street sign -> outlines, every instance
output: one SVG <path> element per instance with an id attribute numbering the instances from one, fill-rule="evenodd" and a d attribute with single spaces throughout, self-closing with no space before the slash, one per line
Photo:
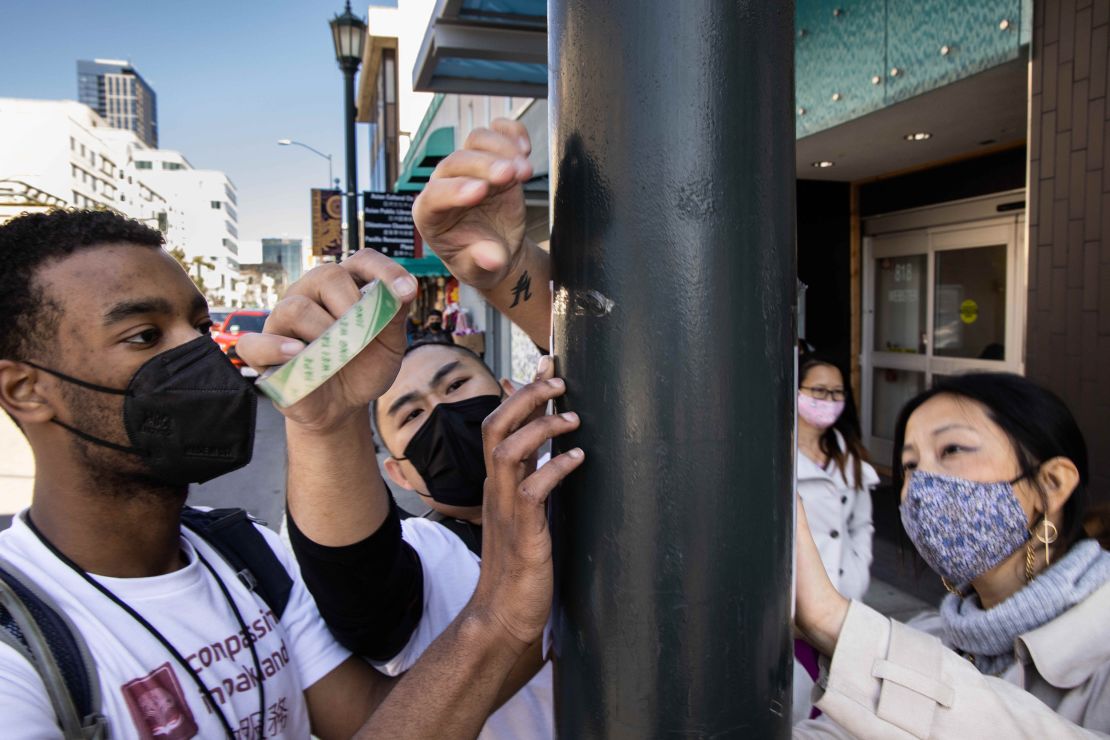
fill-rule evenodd
<path id="1" fill-rule="evenodd" d="M 415 196 L 408 194 L 363 192 L 364 223 L 364 247 L 375 249 L 392 258 L 415 258 L 414 235 L 415 231 L 412 216 L 412 208 Z"/>

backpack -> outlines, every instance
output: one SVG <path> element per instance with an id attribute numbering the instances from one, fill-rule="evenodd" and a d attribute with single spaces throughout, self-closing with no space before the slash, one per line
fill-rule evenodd
<path id="1" fill-rule="evenodd" d="M 68 617 L 29 577 L 12 564 L 0 557 L 0 641 L 14 648 L 35 667 L 43 681 L 66 739 L 100 740 L 109 737 L 107 719 L 100 711 L 101 700 L 96 667 L 81 635 Z M 204 511 L 186 506 L 182 512 L 182 523 L 215 549 L 236 572 L 243 585 L 263 599 L 280 621 L 291 594 L 292 578 L 244 510 L 227 508 Z"/>

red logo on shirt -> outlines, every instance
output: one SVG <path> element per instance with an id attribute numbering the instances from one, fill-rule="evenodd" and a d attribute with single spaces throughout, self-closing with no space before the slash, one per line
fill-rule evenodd
<path id="1" fill-rule="evenodd" d="M 197 735 L 198 727 L 186 701 L 180 684 L 168 661 L 144 677 L 132 680 L 121 687 L 140 737 L 144 740 L 185 740 Z"/>

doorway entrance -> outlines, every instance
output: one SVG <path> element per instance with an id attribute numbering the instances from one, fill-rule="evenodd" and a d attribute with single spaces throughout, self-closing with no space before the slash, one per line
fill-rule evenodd
<path id="1" fill-rule="evenodd" d="M 877 217 L 866 222 L 863 244 L 863 323 L 861 365 L 863 436 L 873 458 L 886 467 L 892 459 L 894 429 L 898 413 L 905 402 L 944 376 L 973 371 L 1023 372 L 1023 346 L 1026 295 L 1023 193 L 1012 193 Z"/>

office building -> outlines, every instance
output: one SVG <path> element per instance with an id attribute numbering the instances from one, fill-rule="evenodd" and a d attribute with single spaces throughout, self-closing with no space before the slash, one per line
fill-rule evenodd
<path id="1" fill-rule="evenodd" d="M 233 307 L 242 305 L 242 291 L 239 285 L 237 193 L 235 185 L 225 173 L 216 170 L 196 169 L 181 153 L 170 150 L 148 150 L 135 157 L 134 168 L 174 205 L 178 216 L 170 230 L 170 242 L 181 246 L 194 279 L 203 286 L 211 302 Z"/>
<path id="2" fill-rule="evenodd" d="M 107 59 L 79 60 L 77 64 L 79 101 L 93 109 L 113 127 L 132 131 L 147 145 L 153 148 L 158 147 L 157 113 L 156 96 L 154 90 L 131 65 L 129 61 Z"/>
<path id="3" fill-rule="evenodd" d="M 301 239 L 273 238 L 262 238 L 262 247 L 263 263 L 272 263 L 277 264 L 284 268 L 287 280 L 290 284 L 299 279 L 303 271 L 303 248 Z"/>
<path id="4" fill-rule="evenodd" d="M 176 214 L 167 197 L 132 167 L 132 157 L 147 148 L 132 132 L 109 127 L 106 121 L 89 107 L 73 101 L 0 99 L 0 161 L 5 165 L 0 177 L 0 224 L 24 212 L 41 212 L 56 206 L 114 210 L 161 230 L 168 235 Z"/>

